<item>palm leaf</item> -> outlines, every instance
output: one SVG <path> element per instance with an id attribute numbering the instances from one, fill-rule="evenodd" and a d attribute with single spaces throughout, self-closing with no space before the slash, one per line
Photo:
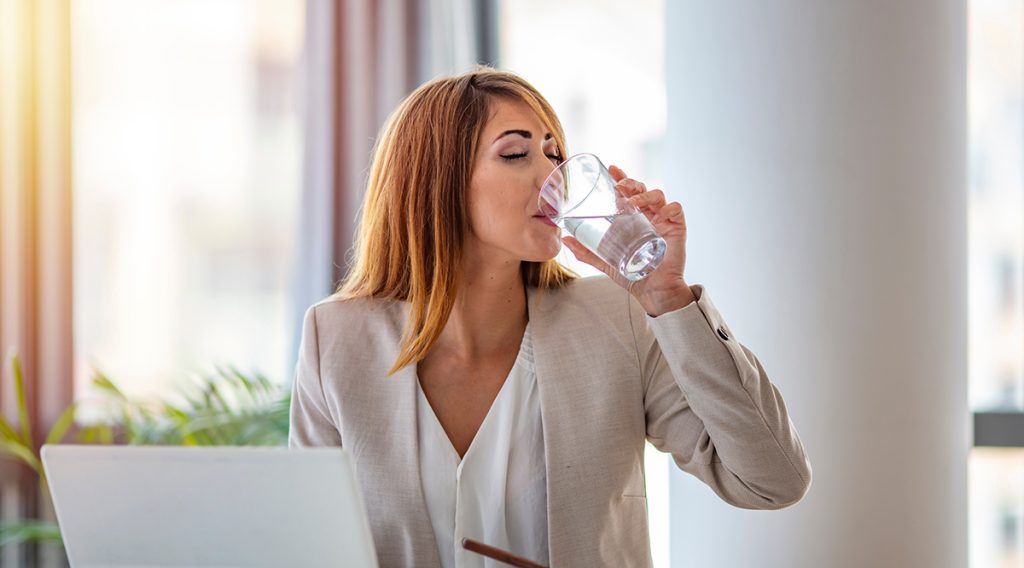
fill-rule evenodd
<path id="1" fill-rule="evenodd" d="M 92 382 L 95 386 L 112 395 L 116 398 L 123 401 L 127 401 L 128 397 L 104 374 L 100 372 L 95 372 Z"/>
<path id="2" fill-rule="evenodd" d="M 16 353 L 12 356 L 16 394 L 18 405 L 18 413 L 21 429 L 21 433 L 26 444 L 30 446 L 33 442 L 24 389 L 24 379 L 22 369 L 18 355 Z"/>
<path id="3" fill-rule="evenodd" d="M 52 522 L 32 520 L 23 520 L 0 524 L 0 548 L 28 542 L 38 542 L 51 543 L 57 545 L 63 545 L 61 533 L 58 525 Z"/>
<path id="4" fill-rule="evenodd" d="M 184 401 L 179 404 L 164 401 L 149 406 L 129 399 L 109 378 L 100 373 L 95 374 L 97 385 L 113 397 L 112 403 L 119 406 L 121 426 L 125 429 L 127 444 L 190 445 L 285 445 L 287 441 L 290 392 L 260 374 L 250 378 L 234 367 L 215 367 L 215 372 L 178 391 L 176 400 Z M 98 431 L 81 433 L 93 439 L 99 438 Z"/>
<path id="5" fill-rule="evenodd" d="M 218 387 L 216 382 L 212 381 L 208 383 L 208 389 L 211 395 L 213 402 L 213 410 L 227 413 L 231 412 L 231 406 L 224 397 Z"/>
<path id="6" fill-rule="evenodd" d="M 100 425 L 88 425 L 80 428 L 78 432 L 78 441 L 85 444 L 96 444 L 101 443 L 99 429 L 100 431 Z"/>
<path id="7" fill-rule="evenodd" d="M 246 392 L 250 397 L 250 400 L 254 402 L 258 397 L 258 393 L 256 393 L 254 386 L 238 369 L 232 367 L 230 370 L 231 376 L 238 380 L 244 388 Z"/>
<path id="8" fill-rule="evenodd" d="M 0 452 L 5 452 L 20 460 L 34 469 L 40 476 L 44 476 L 44 470 L 38 458 L 32 448 L 19 441 L 0 440 Z"/>
<path id="9" fill-rule="evenodd" d="M 76 403 L 72 403 L 60 416 L 51 429 L 46 439 L 45 444 L 54 444 L 58 443 L 63 439 L 67 432 L 74 423 L 76 406 L 77 407 Z"/>
<path id="10" fill-rule="evenodd" d="M 15 430 L 1 413 L 0 414 L 0 438 L 13 441 L 23 441 L 21 435 L 15 431 Z"/>

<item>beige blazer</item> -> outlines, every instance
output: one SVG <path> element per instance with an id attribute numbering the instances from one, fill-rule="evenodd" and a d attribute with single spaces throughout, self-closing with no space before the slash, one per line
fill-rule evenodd
<path id="1" fill-rule="evenodd" d="M 647 566 L 651 565 L 644 477 L 644 440 L 671 454 L 678 467 L 702 480 L 727 503 L 749 509 L 780 509 L 800 500 L 811 484 L 811 466 L 780 394 L 753 353 L 737 341 L 701 284 L 691 286 L 699 301 L 653 318 L 623 289 L 603 276 L 578 280 L 560 290 L 528 289 L 528 312 L 532 328 L 546 458 L 550 565 L 555 566 Z M 386 371 L 396 358 L 409 303 L 397 301 L 325 299 L 306 312 L 291 405 L 290 447 L 344 445 L 354 457 L 381 566 L 439 566 L 438 554 L 420 483 L 416 410 L 416 369 L 413 364 L 386 378 Z"/>

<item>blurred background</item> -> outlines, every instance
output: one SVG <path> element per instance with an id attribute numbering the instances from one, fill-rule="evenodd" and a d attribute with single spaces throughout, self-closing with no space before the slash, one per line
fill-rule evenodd
<path id="1" fill-rule="evenodd" d="M 809 53 L 837 48 L 827 41 L 807 46 L 782 33 L 761 45 L 736 36 L 686 34 L 709 16 L 693 2 L 541 0 L 0 0 L 0 345 L 5 352 L 0 406 L 7 417 L 18 416 L 10 355 L 16 350 L 25 369 L 27 402 L 35 432 L 46 432 L 73 400 L 80 426 L 111 420 L 91 379 L 99 371 L 114 379 L 131 398 L 176 400 L 178 387 L 225 365 L 266 377 L 287 391 L 292 379 L 302 314 L 307 306 L 330 293 L 345 271 L 374 137 L 389 112 L 419 84 L 436 76 L 464 71 L 479 63 L 518 72 L 547 96 L 564 123 L 570 152 L 590 151 L 683 203 L 711 207 L 702 195 L 723 194 L 729 170 L 746 168 L 740 154 L 723 155 L 722 183 L 688 184 L 678 165 L 694 157 L 666 140 L 706 132 L 687 101 L 707 91 L 699 105 L 709 124 L 726 120 L 744 100 L 768 101 L 767 90 L 715 96 L 701 77 L 732 64 L 719 42 L 735 42 L 767 57 L 791 48 Z M 906 543 L 953 542 L 947 566 L 1024 568 L 1024 204 L 1024 0 L 968 0 L 941 4 L 950 17 L 937 24 L 961 57 L 940 58 L 963 89 L 962 104 L 937 109 L 935 114 L 963 116 L 949 131 L 953 148 L 962 143 L 963 179 L 946 180 L 963 193 L 964 258 L 956 257 L 965 292 L 950 309 L 965 309 L 963 343 L 945 347 L 965 353 L 965 367 L 951 370 L 964 400 L 962 422 L 997 432 L 990 438 L 975 436 L 961 463 L 936 464 L 964 470 L 962 487 L 921 499 L 950 500 L 953 529 Z M 649 448 L 647 470 L 652 549 L 656 567 L 696 565 L 683 529 L 709 512 L 679 501 L 686 483 L 669 458 Z M 807 404 L 797 405 L 803 386 L 833 379 L 771 372 L 784 367 L 783 331 L 754 327 L 744 343 L 759 355 L 787 400 L 815 467 L 815 484 L 828 491 L 824 430 Z M 0 476 L 0 514 L 5 521 L 44 516 L 33 476 L 11 459 Z M 847 552 L 831 565 L 926 566 L 926 561 L 906 563 L 897 535 L 876 541 L 847 532 L 865 556 Z M 744 253 L 716 239 L 743 229 L 718 224 L 701 234 L 690 228 L 709 253 L 696 255 L 693 282 L 714 283 L 712 255 L 744 262 Z M 793 529 L 786 544 L 765 548 L 763 565 L 825 565 L 793 553 L 803 538 Z M 928 3 L 910 1 L 874 6 L 870 22 L 912 21 Z M 27 543 L 3 548 L 2 566 L 61 564 Z M 812 29 L 818 17 L 843 27 L 843 20 L 793 0 L 779 7 L 789 21 Z M 798 82 L 824 99 L 830 93 L 814 77 L 766 72 L 758 86 Z M 706 29 L 744 23 L 743 2 L 730 2 Z M 798 509 L 813 510 L 814 489 L 804 501 L 785 513 L 800 527 L 827 521 Z M 701 37 L 704 49 L 674 49 L 671 36 Z M 722 542 L 753 543 L 758 537 L 736 528 Z M 733 197 L 729 210 L 757 214 L 757 204 Z M 782 275 L 763 272 L 743 285 L 751 290 Z M 840 140 L 844 135 L 819 116 L 823 138 Z M 563 252 L 562 260 L 585 275 L 593 272 Z M 729 289 L 715 299 L 731 319 Z M 807 165 L 779 162 L 801 180 Z M 801 309 L 794 294 L 774 303 Z M 921 242 L 921 255 L 940 255 Z"/>

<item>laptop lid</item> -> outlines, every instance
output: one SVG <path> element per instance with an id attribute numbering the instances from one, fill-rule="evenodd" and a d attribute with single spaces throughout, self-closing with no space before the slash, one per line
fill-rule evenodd
<path id="1" fill-rule="evenodd" d="M 47 445 L 42 448 L 43 462 L 71 568 L 141 567 L 146 566 L 220 568 L 301 566 L 308 567 L 377 567 L 376 553 L 354 467 L 348 452 L 341 448 L 116 446 L 88 445 Z"/>

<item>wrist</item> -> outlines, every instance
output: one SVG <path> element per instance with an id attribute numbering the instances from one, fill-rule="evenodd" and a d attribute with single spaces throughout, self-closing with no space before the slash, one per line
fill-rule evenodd
<path id="1" fill-rule="evenodd" d="M 652 317 L 656 317 L 666 313 L 680 309 L 698 300 L 697 299 L 691 288 L 684 281 L 677 286 L 667 289 L 645 292 L 642 297 L 638 298 L 639 302 L 644 308 L 648 315 Z"/>

